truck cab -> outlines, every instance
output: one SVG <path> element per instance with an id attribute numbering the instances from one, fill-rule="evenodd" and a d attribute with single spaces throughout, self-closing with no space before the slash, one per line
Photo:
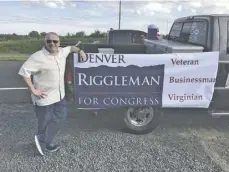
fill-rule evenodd
<path id="1" fill-rule="evenodd" d="M 159 54 L 166 53 L 183 53 L 200 52 L 204 52 L 219 51 L 219 64 L 216 82 L 215 85 L 215 89 L 211 105 L 210 104 L 209 113 L 218 116 L 225 115 L 229 115 L 229 107 L 228 109 L 229 101 L 227 101 L 229 94 L 229 89 L 227 88 L 229 80 L 228 78 L 229 68 L 229 15 L 202 15 L 190 16 L 176 19 L 172 25 L 169 33 L 166 39 L 162 40 L 153 40 L 153 41 L 145 39 L 144 42 L 147 48 L 147 53 Z"/>
<path id="2" fill-rule="evenodd" d="M 213 98 L 209 109 L 210 114 L 215 115 L 213 116 L 229 115 L 229 106 L 228 108 L 229 103 L 228 99 L 229 95 L 229 89 L 227 88 L 228 84 L 229 62 L 229 43 L 228 45 L 229 39 L 229 15 L 204 15 L 202 16 L 194 16 L 185 18 L 177 19 L 171 28 L 168 38 L 168 40 L 173 40 L 182 43 L 186 43 L 203 47 L 203 52 L 215 51 L 219 51 L 219 64 L 216 83 L 215 84 L 215 89 Z M 189 36 L 187 33 L 190 26 L 193 22 L 198 30 L 193 30 Z M 181 25 L 183 22 L 183 26 L 179 35 L 176 33 L 178 29 Z M 193 39 L 196 35 L 197 39 Z"/>
<path id="3" fill-rule="evenodd" d="M 110 30 L 108 33 L 107 39 L 107 43 L 111 45 L 116 44 L 124 45 L 129 44 L 141 44 L 142 42 L 142 37 L 146 37 L 147 33 L 143 31 L 137 30 L 129 30 L 125 29 L 127 30 Z"/>
<path id="4" fill-rule="evenodd" d="M 119 43 L 114 43 L 112 42 L 120 38 L 115 38 L 115 31 L 111 32 L 109 36 L 109 40 L 108 44 L 81 44 L 79 48 L 83 49 L 86 53 L 98 53 L 106 49 L 112 50 L 113 53 L 132 54 L 153 54 L 176 53 L 208 52 L 213 51 L 219 51 L 219 65 L 213 98 L 210 106 L 207 110 L 211 115 L 218 116 L 229 115 L 229 90 L 227 87 L 229 79 L 228 80 L 229 64 L 229 14 L 213 14 L 211 15 L 201 15 L 189 16 L 176 19 L 172 25 L 166 39 L 158 40 L 154 40 L 144 39 L 143 42 L 135 44 L 129 44 L 123 40 Z M 151 107 L 145 108 L 125 108 L 124 119 L 127 128 L 134 133 L 146 133 L 151 131 L 158 125 L 160 113 L 164 109 L 155 109 Z M 69 99 L 69 101 L 74 102 L 74 83 L 72 79 L 73 73 L 73 56 L 70 54 L 66 64 L 66 95 Z"/>
<path id="5" fill-rule="evenodd" d="M 113 30 L 115 29 L 110 29 L 108 32 L 104 41 L 94 41 L 93 44 L 103 44 L 118 45 L 116 44 L 122 45 L 137 44 L 141 44 L 143 39 L 141 38 L 145 38 L 147 34 L 146 32 L 138 30 L 130 29 L 121 29 Z"/>

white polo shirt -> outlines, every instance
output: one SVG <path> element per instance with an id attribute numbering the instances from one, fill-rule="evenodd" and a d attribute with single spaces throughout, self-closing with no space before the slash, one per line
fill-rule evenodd
<path id="1" fill-rule="evenodd" d="M 44 47 L 39 51 L 36 52 L 30 56 L 27 60 L 21 67 L 18 73 L 18 74 L 22 76 L 29 77 L 33 75 L 34 88 L 37 89 L 44 89 L 44 92 L 48 95 L 44 98 L 40 98 L 32 94 L 31 95 L 33 103 L 39 106 L 44 106 L 52 104 L 57 102 L 64 98 L 65 94 L 64 75 L 65 71 L 66 59 L 69 54 L 71 51 L 71 46 L 68 46 L 64 48 L 59 47 L 59 54 L 55 56 L 50 54 Z"/>

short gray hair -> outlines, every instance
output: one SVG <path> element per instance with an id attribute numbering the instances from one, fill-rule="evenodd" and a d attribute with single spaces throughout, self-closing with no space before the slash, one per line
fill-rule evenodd
<path id="1" fill-rule="evenodd" d="M 47 34 L 46 32 L 45 38 L 46 40 L 47 36 L 52 35 L 54 35 L 58 37 L 60 36 L 55 32 L 48 32 Z"/>

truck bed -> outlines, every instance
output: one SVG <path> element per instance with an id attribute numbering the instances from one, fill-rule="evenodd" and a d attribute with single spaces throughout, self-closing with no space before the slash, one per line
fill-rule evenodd
<path id="1" fill-rule="evenodd" d="M 81 43 L 80 48 L 84 50 L 84 52 L 89 53 L 99 53 L 98 49 L 101 48 L 110 48 L 114 49 L 114 53 L 131 54 L 145 54 L 146 52 L 146 46 L 142 44 L 131 44 L 127 45 L 117 44 L 111 45 L 113 44 L 82 44 Z"/>
<path id="2" fill-rule="evenodd" d="M 155 41 L 149 40 L 144 40 L 144 44 L 126 44 L 128 45 L 118 44 L 80 44 L 80 48 L 84 50 L 85 53 L 99 53 L 101 49 L 108 48 L 106 49 L 112 50 L 113 53 L 118 54 L 162 54 L 167 53 L 194 52 L 199 52 L 203 51 L 203 47 L 199 46 L 192 45 L 186 44 L 182 44 L 174 41 L 166 40 L 153 40 Z M 73 63 L 74 65 L 73 56 L 71 53 L 67 59 L 67 60 L 65 76 L 67 78 L 70 74 L 73 79 L 74 68 Z M 72 101 L 75 99 L 73 97 L 74 93 L 74 89 L 73 81 L 70 85 L 66 80 L 66 96 L 70 98 L 68 99 Z M 106 52 L 107 54 L 107 51 L 103 51 Z"/>
<path id="3" fill-rule="evenodd" d="M 79 47 L 84 50 L 85 53 L 99 53 L 99 49 L 110 48 L 108 49 L 113 49 L 114 53 L 121 54 L 146 54 L 146 46 L 142 44 L 135 44 L 123 45 L 113 44 L 115 45 L 109 44 L 80 44 L 80 46 Z M 67 58 L 65 73 L 65 85 L 66 97 L 69 102 L 73 102 L 74 100 L 74 87 L 73 82 L 69 83 L 68 80 L 72 80 L 74 73 L 73 75 L 74 69 L 74 63 L 73 54 L 70 54 Z M 70 77 L 72 79 L 69 79 L 69 75 Z"/>
<path id="4" fill-rule="evenodd" d="M 188 52 L 186 51 L 195 52 L 201 52 L 203 49 L 203 47 L 194 45 L 184 44 L 168 40 L 154 40 L 156 41 L 145 40 L 145 44 L 139 45 L 141 44 L 135 45 L 122 45 L 100 44 L 81 44 L 80 47 L 82 49 L 87 53 L 99 53 L 99 49 L 107 48 L 112 49 L 113 49 L 114 53 L 131 54 L 156 54 L 171 53 L 171 51 L 177 53 Z M 211 107 L 216 107 L 225 109 L 225 107 L 228 107 L 228 103 L 226 100 L 228 99 L 229 93 L 229 89 L 223 90 L 219 89 L 221 90 L 215 90 L 212 102 Z M 228 69 L 226 71 L 226 64 L 220 64 L 219 66 L 217 80 L 215 86 L 215 87 L 219 87 L 223 88 L 225 85 L 226 78 Z M 72 78 L 73 78 L 74 67 L 73 54 L 70 54 L 68 58 L 67 59 L 65 75 L 65 78 L 67 78 L 69 74 L 69 72 Z M 73 81 L 70 85 L 66 80 L 65 86 L 66 94 L 68 101 L 73 102 L 74 100 L 74 89 Z M 225 100 L 223 102 L 218 100 L 223 100 L 221 99 Z"/>
<path id="5" fill-rule="evenodd" d="M 145 39 L 144 42 L 145 47 L 146 45 L 146 53 L 154 54 L 169 53 L 187 53 L 198 52 L 202 52 L 204 48 L 201 46 L 194 45 L 190 44 L 186 44 L 170 40 L 163 39 L 161 40 L 149 40 Z"/>

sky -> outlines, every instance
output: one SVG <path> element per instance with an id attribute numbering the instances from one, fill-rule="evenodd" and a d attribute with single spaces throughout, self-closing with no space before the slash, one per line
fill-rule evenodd
<path id="1" fill-rule="evenodd" d="M 108 0 L 104 1 L 88 0 L 75 1 L 65 0 L 30 0 L 24 1 L 20 0 L 8 1 L 0 0 L 0 34 L 16 33 L 17 34 L 27 34 L 33 30 L 40 32 L 47 32 L 54 31 L 61 35 L 66 35 L 68 32 L 73 34 L 80 31 L 85 31 L 86 34 L 90 34 L 96 30 L 107 31 L 111 28 L 118 29 L 119 23 L 119 0 Z M 173 22 L 176 18 L 190 15 L 207 14 L 218 14 L 229 13 L 229 0 L 191 0 L 193 1 L 185 0 L 137 0 L 121 0 L 121 22 L 120 29 L 135 29 L 145 31 L 147 31 L 147 27 L 151 24 L 157 25 L 160 33 L 167 34 Z"/>

